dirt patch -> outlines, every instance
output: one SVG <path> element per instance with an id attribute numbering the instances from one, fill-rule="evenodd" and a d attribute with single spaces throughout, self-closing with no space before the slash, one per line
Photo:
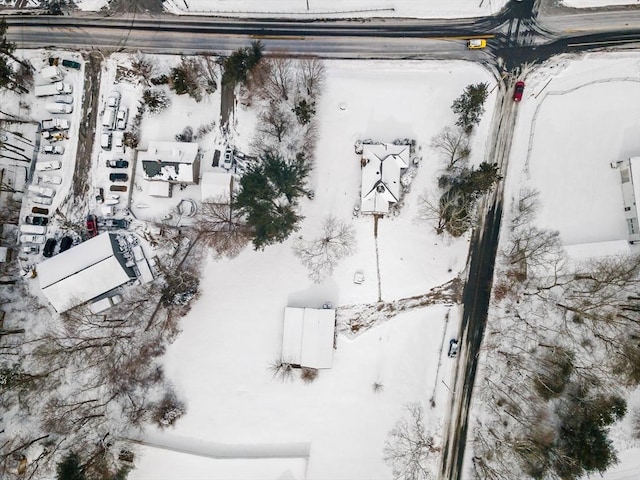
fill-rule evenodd
<path id="1" fill-rule="evenodd" d="M 86 203 L 84 199 L 88 191 L 89 187 L 88 175 L 91 167 L 91 159 L 95 136 L 95 131 L 97 120 L 100 81 L 101 73 L 101 64 L 104 57 L 98 52 L 91 52 L 85 64 L 84 93 L 82 107 L 82 121 L 79 126 L 78 135 L 78 147 L 76 157 L 76 161 L 73 184 L 73 198 L 81 204 Z"/>

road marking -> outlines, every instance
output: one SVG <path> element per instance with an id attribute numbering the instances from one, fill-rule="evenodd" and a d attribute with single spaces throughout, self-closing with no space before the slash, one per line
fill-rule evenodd
<path id="1" fill-rule="evenodd" d="M 636 39 L 629 39 L 627 40 L 603 41 L 599 42 L 593 42 L 577 43 L 567 44 L 568 47 L 583 46 L 591 45 L 595 45 L 621 43 L 629 43 L 638 42 L 638 40 Z"/>

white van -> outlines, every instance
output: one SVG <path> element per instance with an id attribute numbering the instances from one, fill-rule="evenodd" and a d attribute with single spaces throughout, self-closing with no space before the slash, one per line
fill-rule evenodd
<path id="1" fill-rule="evenodd" d="M 46 226 L 32 225 L 24 224 L 20 226 L 20 232 L 24 234 L 31 234 L 42 235 L 46 234 L 47 228 Z"/>
<path id="2" fill-rule="evenodd" d="M 49 197 L 54 197 L 55 195 L 55 191 L 53 188 L 36 185 L 28 185 L 28 190 L 42 196 Z"/>
<path id="3" fill-rule="evenodd" d="M 103 127 L 109 130 L 113 130 L 116 119 L 116 111 L 115 107 L 107 107 L 104 112 L 102 119 L 102 123 Z"/>
<path id="4" fill-rule="evenodd" d="M 101 145 L 102 149 L 107 150 L 111 150 L 112 140 L 112 135 L 109 131 L 109 133 L 103 133 L 101 136 Z"/>

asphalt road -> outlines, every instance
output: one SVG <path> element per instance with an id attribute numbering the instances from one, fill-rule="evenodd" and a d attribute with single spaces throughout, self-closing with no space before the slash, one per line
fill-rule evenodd
<path id="1" fill-rule="evenodd" d="M 516 71 L 525 63 L 540 62 L 560 53 L 640 45 L 640 8 L 574 10 L 555 6 L 553 1 L 525 0 L 521 2 L 510 2 L 503 11 L 492 17 L 475 19 L 419 20 L 394 19 L 355 21 L 284 21 L 244 20 L 162 15 L 146 16 L 139 13 L 114 17 L 95 16 L 67 17 L 7 17 L 8 28 L 7 38 L 21 48 L 38 48 L 52 46 L 75 49 L 94 49 L 191 54 L 201 52 L 224 54 L 244 46 L 253 38 L 262 38 L 268 52 L 281 52 L 296 55 L 312 55 L 328 58 L 462 59 L 476 61 L 508 71 Z M 477 357 L 485 329 L 502 209 L 501 185 L 480 204 L 484 222 L 475 232 L 470 250 L 469 274 L 464 293 L 464 305 L 461 334 L 462 346 L 457 366 L 455 391 L 450 408 L 449 432 L 443 452 L 444 461 L 439 477 L 452 480 L 461 478 L 465 452 L 468 415 L 478 363 Z M 508 97 L 503 96 L 493 130 L 491 158 L 505 171 L 517 109 Z M 474 37 L 488 38 L 488 47 L 483 51 L 466 50 L 465 39 Z"/>

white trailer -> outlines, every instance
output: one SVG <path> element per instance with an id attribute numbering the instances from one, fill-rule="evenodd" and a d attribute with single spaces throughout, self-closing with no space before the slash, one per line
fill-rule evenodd
<path id="1" fill-rule="evenodd" d="M 115 107 L 107 107 L 104 112 L 102 122 L 103 127 L 109 130 L 113 130 L 115 125 L 116 117 L 116 111 Z"/>
<path id="2" fill-rule="evenodd" d="M 56 114 L 68 114 L 73 112 L 73 106 L 69 104 L 53 102 L 48 102 L 45 104 L 45 108 L 48 112 Z"/>
<path id="3" fill-rule="evenodd" d="M 36 97 L 40 97 L 51 96 L 61 94 L 71 94 L 73 90 L 71 84 L 64 83 L 59 81 L 55 83 L 46 85 L 39 85 L 35 86 L 34 92 Z"/>
<path id="4" fill-rule="evenodd" d="M 42 69 L 41 74 L 43 79 L 49 82 L 58 82 L 62 80 L 63 76 L 61 70 L 56 66 L 49 66 Z"/>
<path id="5" fill-rule="evenodd" d="M 48 161 L 44 162 L 37 162 L 35 166 L 35 170 L 38 171 L 45 171 L 58 170 L 62 168 L 62 162 L 60 161 Z"/>

